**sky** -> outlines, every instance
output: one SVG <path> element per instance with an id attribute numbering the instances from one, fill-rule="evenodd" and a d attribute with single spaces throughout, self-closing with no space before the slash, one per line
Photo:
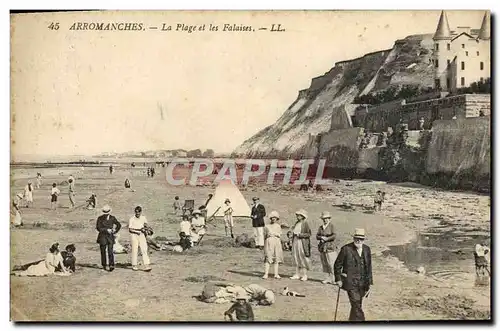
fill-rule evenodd
<path id="1" fill-rule="evenodd" d="M 387 11 L 199 12 L 150 12 L 118 12 L 19 14 L 11 16 L 11 154 L 16 155 L 90 155 L 105 152 L 141 151 L 161 149 L 213 149 L 217 152 L 230 152 L 245 140 L 277 120 L 296 98 L 299 90 L 307 88 L 312 78 L 324 74 L 337 62 L 358 57 L 370 52 L 391 48 L 396 40 L 413 34 L 434 33 L 440 11 Z M 76 22 L 142 22 L 146 31 L 74 31 L 69 28 Z M 480 27 L 484 11 L 447 11 L 451 29 L 461 26 Z M 159 31 L 164 23 L 176 30 L 177 24 L 206 25 L 206 30 L 193 32 Z M 256 32 L 225 32 L 220 30 L 225 23 L 254 27 Z M 279 23 L 285 32 L 258 31 L 259 27 L 269 27 Z M 47 28 L 53 21 L 59 23 L 58 31 Z M 219 31 L 208 31 L 210 24 L 219 25 Z"/>

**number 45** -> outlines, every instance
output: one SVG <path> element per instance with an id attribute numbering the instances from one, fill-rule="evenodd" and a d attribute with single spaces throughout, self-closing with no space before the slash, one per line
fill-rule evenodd
<path id="1" fill-rule="evenodd" d="M 48 27 L 49 29 L 53 30 L 57 30 L 59 29 L 59 25 L 58 21 L 57 23 L 52 22 Z"/>

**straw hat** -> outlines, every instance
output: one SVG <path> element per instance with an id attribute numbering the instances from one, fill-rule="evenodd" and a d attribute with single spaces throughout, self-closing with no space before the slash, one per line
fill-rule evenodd
<path id="1" fill-rule="evenodd" d="M 365 239 L 365 230 L 362 228 L 356 228 L 354 233 L 353 236 L 355 238 L 361 239 Z"/>
<path id="2" fill-rule="evenodd" d="M 279 213 L 276 211 L 272 211 L 269 215 L 270 220 L 271 218 L 275 218 L 279 219 L 280 217 Z"/>
<path id="3" fill-rule="evenodd" d="M 200 210 L 194 210 L 192 213 L 192 215 L 201 215 L 202 214 Z"/>
<path id="4" fill-rule="evenodd" d="M 252 200 L 255 201 L 259 201 L 259 198 L 257 197 L 253 197 Z"/>
<path id="5" fill-rule="evenodd" d="M 303 209 L 301 209 L 295 212 L 296 215 L 301 215 L 305 218 L 307 218 L 307 212 Z"/>
<path id="6" fill-rule="evenodd" d="M 325 212 L 322 212 L 321 217 L 321 219 L 330 218 L 331 218 L 331 214 L 327 211 L 323 211 Z"/>
<path id="7" fill-rule="evenodd" d="M 103 205 L 102 212 L 106 214 L 107 214 L 111 212 L 111 207 L 109 205 L 105 205 L 104 207 Z"/>

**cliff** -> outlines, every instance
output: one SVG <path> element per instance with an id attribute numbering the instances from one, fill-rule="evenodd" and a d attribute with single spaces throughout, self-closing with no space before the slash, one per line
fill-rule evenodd
<path id="1" fill-rule="evenodd" d="M 309 154 L 306 147 L 311 145 L 310 139 L 315 135 L 329 131 L 330 127 L 342 128 L 332 122 L 332 113 L 337 112 L 344 112 L 337 118 L 350 118 L 353 108 L 350 104 L 356 96 L 382 90 L 392 86 L 411 85 L 427 87 L 433 85 L 433 69 L 430 61 L 431 51 L 433 46 L 432 35 L 414 35 L 395 42 L 393 48 L 371 53 L 356 59 L 336 63 L 334 67 L 323 75 L 312 79 L 309 88 L 299 91 L 297 99 L 293 102 L 275 124 L 268 126 L 236 148 L 233 154 L 242 157 L 264 158 L 269 157 L 299 157 Z"/>

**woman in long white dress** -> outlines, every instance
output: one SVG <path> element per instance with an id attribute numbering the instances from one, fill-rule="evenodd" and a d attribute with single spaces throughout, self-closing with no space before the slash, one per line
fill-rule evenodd
<path id="1" fill-rule="evenodd" d="M 33 204 L 33 192 L 34 188 L 31 181 L 29 181 L 24 190 L 24 198 L 26 202 L 26 207 L 32 206 Z"/>
<path id="2" fill-rule="evenodd" d="M 20 204 L 23 199 L 23 195 L 22 193 L 18 193 L 14 198 L 13 203 L 13 212 L 15 214 L 11 216 L 13 216 L 13 222 L 12 220 L 13 225 L 17 227 L 23 225 L 21 212 L 20 211 Z"/>
<path id="3" fill-rule="evenodd" d="M 64 267 L 63 258 L 59 250 L 59 245 L 60 244 L 56 243 L 52 245 L 47 254 L 45 260 L 41 261 L 35 265 L 31 265 L 28 269 L 20 272 L 15 273 L 16 276 L 30 276 L 34 277 L 47 276 L 53 274 L 64 276 L 69 276 L 70 274 L 68 270 Z M 59 269 L 63 272 L 56 272 L 56 269 Z"/>

